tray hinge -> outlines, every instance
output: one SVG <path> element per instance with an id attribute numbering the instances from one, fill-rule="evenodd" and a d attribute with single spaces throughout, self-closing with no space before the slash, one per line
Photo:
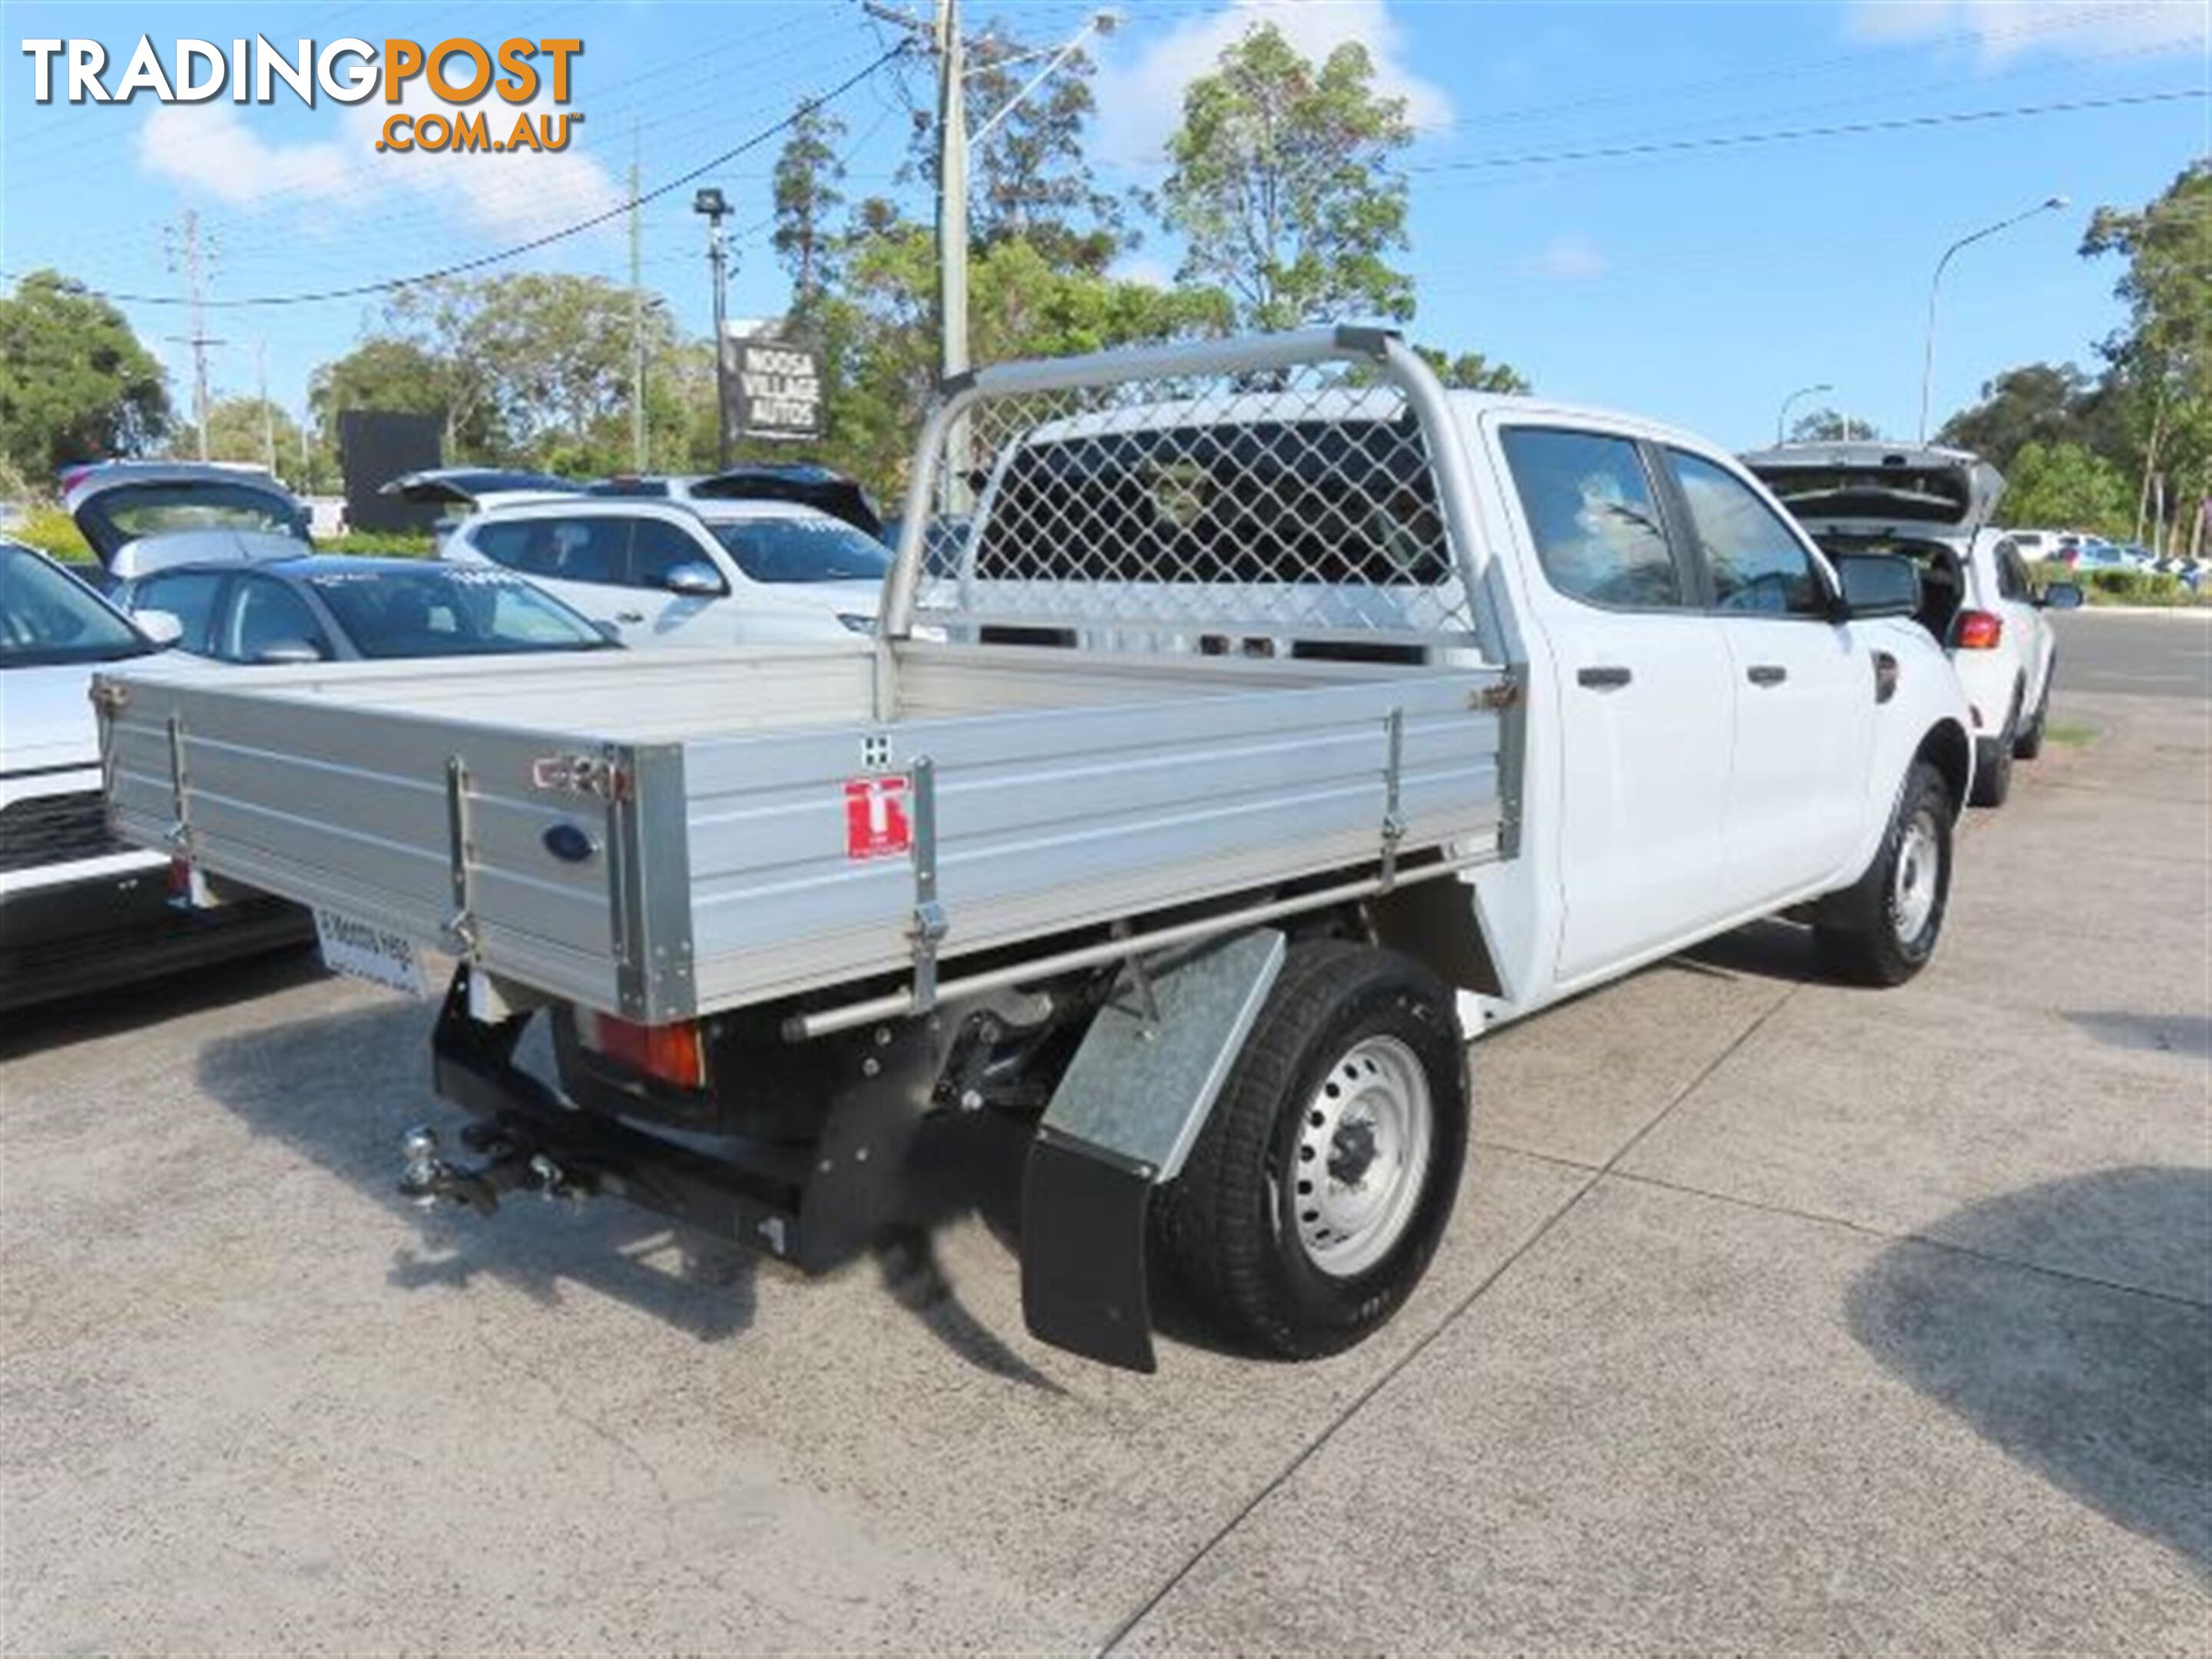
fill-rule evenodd
<path id="1" fill-rule="evenodd" d="M 469 775 L 461 756 L 448 755 L 445 767 L 451 901 L 455 909 L 444 925 L 444 932 L 458 944 L 464 956 L 474 962 L 480 952 L 477 924 L 474 915 L 471 867 L 473 853 L 469 809 Z"/>
<path id="2" fill-rule="evenodd" d="M 1381 829 L 1381 879 L 1383 890 L 1389 890 L 1395 883 L 1398 850 L 1407 831 L 1401 806 L 1401 781 L 1403 741 L 1403 709 L 1394 706 L 1386 716 L 1386 762 L 1384 772 L 1385 801 Z"/>
<path id="3" fill-rule="evenodd" d="M 938 975 L 938 949 L 949 931 L 949 922 L 938 895 L 938 856 L 933 763 L 927 756 L 915 758 L 909 772 L 912 818 L 911 854 L 914 871 L 915 898 L 912 922 L 914 963 L 913 1004 L 916 1012 L 927 1012 L 935 1006 Z"/>

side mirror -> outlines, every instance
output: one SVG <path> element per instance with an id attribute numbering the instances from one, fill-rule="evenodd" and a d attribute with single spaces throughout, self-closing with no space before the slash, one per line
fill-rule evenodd
<path id="1" fill-rule="evenodd" d="M 2081 586 L 2072 582 L 2054 582 L 2045 586 L 2039 602 L 2044 607 L 2054 610 L 2069 610 L 2081 607 L 2085 601 L 2085 595 Z"/>
<path id="2" fill-rule="evenodd" d="M 146 610 L 135 612 L 132 618 L 140 633 L 159 647 L 167 648 L 175 646 L 183 637 L 184 629 L 180 619 L 173 613 L 158 610 Z"/>
<path id="3" fill-rule="evenodd" d="M 719 572 L 705 562 L 688 562 L 673 566 L 665 575 L 665 586 L 670 592 L 686 597 L 703 597 L 721 596 L 726 590 Z"/>
<path id="4" fill-rule="evenodd" d="M 1920 567 L 1911 559 L 1897 554 L 1839 553 L 1830 558 L 1843 586 L 1838 620 L 1863 619 L 1887 617 L 1911 617 L 1918 612 L 1923 604 Z"/>
<path id="5" fill-rule="evenodd" d="M 320 662 L 325 659 L 326 652 L 311 641 L 295 639 L 275 641 L 259 650 L 251 660 L 258 665 L 299 665 Z"/>

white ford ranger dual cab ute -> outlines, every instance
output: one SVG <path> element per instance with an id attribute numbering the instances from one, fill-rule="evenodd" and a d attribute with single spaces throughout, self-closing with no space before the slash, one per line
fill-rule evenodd
<path id="1" fill-rule="evenodd" d="M 1854 441 L 1790 445 L 1745 455 L 1742 459 L 1830 554 L 1881 552 L 1911 558 L 1922 568 L 1923 601 L 1916 619 L 1948 649 L 1966 695 L 1976 758 L 1972 805 L 1997 807 L 2008 794 L 2014 759 L 2033 760 L 2039 754 L 2055 678 L 2056 638 L 2045 611 L 2080 606 L 2082 591 L 2071 582 L 2035 583 L 2018 535 L 1990 524 L 2005 484 L 1996 468 L 1966 451 Z"/>
<path id="2" fill-rule="evenodd" d="M 428 1127 L 403 1145 L 403 1190 L 489 1212 L 508 1191 L 612 1194 L 811 1270 L 847 1260 L 902 1218 L 902 1161 L 925 1116 L 988 1110 L 1030 1124 L 1019 1245 L 1025 1318 L 1038 1337 L 1113 1364 L 1151 1370 L 1149 1273 L 1174 1274 L 1232 1341 L 1282 1356 L 1338 1351 L 1387 1321 L 1425 1271 L 1455 1200 L 1469 1131 L 1462 1008 L 1491 1020 L 1522 1014 L 1751 918 L 1784 911 L 1808 923 L 1838 972 L 1894 984 L 1926 963 L 1943 926 L 1955 817 L 1972 783 L 1972 750 L 1957 677 L 1923 629 L 1910 561 L 1823 556 L 1736 462 L 1698 439 L 1640 420 L 1449 392 L 1393 334 L 1342 328 L 993 367 L 944 386 L 920 440 L 876 638 L 561 662 L 318 665 L 264 670 L 254 683 L 111 673 L 99 686 L 114 823 L 131 839 L 181 845 L 198 865 L 316 906 L 336 964 L 392 985 L 419 985 L 425 945 L 460 957 L 432 1038 L 438 1090 L 473 1117 L 453 1159 Z M 516 1042 L 540 1013 L 550 1022 L 556 1079 L 516 1064 Z"/>

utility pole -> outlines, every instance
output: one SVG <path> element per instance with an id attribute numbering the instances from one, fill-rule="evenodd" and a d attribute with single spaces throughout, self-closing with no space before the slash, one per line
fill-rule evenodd
<path id="1" fill-rule="evenodd" d="M 631 425 L 633 471 L 641 474 L 647 470 L 646 416 L 644 402 L 644 350 L 642 328 L 641 253 L 641 219 L 638 200 L 641 190 L 638 126 L 633 122 L 633 156 L 629 173 L 629 279 L 631 292 Z"/>
<path id="2" fill-rule="evenodd" d="M 258 398 L 260 404 L 264 428 L 264 459 L 265 467 L 273 478 L 276 474 L 276 455 L 273 420 L 274 410 L 269 398 L 266 370 L 266 338 L 256 341 Z"/>
<path id="3" fill-rule="evenodd" d="M 934 35 L 939 68 L 937 238 L 939 258 L 939 315 L 940 342 L 940 386 L 969 370 L 969 148 L 965 118 L 964 50 L 958 23 L 957 0 L 938 0 Z M 964 415 L 948 429 L 946 461 L 947 507 L 957 514 L 969 509 L 970 432 Z"/>
<path id="4" fill-rule="evenodd" d="M 190 334 L 185 337 L 170 337 L 173 340 L 190 346 L 194 358 L 194 409 L 198 459 L 204 463 L 209 458 L 208 424 L 210 402 L 207 367 L 207 347 L 226 343 L 205 333 L 204 263 L 197 210 L 187 209 L 183 215 L 181 234 L 183 265 L 190 297 Z"/>
<path id="5" fill-rule="evenodd" d="M 702 187 L 695 195 L 694 210 L 709 219 L 709 259 L 713 284 L 713 309 L 718 442 L 718 470 L 726 471 L 730 465 L 730 436 L 728 417 L 726 332 L 726 252 L 722 223 L 729 208 L 720 187 Z"/>

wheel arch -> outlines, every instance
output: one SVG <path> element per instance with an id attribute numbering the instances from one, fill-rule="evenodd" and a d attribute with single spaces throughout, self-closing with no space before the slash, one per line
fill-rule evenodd
<path id="1" fill-rule="evenodd" d="M 1954 720 L 1946 719 L 1937 721 L 1923 736 L 1914 754 L 1915 763 L 1924 761 L 1935 766 L 1943 777 L 1951 796 L 1954 822 L 1965 811 L 1972 774 L 1972 744 L 1964 727 Z"/>

